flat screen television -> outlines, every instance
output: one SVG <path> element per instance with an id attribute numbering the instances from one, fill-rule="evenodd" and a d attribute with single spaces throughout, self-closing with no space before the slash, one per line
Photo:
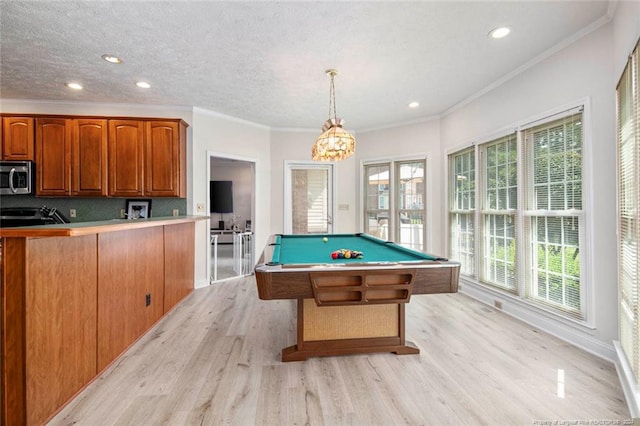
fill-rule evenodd
<path id="1" fill-rule="evenodd" d="M 233 204 L 232 181 L 210 181 L 210 213 L 233 213 Z"/>

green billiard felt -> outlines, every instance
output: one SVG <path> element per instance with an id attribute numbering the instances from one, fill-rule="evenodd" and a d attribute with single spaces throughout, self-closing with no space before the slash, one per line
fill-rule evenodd
<path id="1" fill-rule="evenodd" d="M 276 237 L 272 260 L 273 263 L 288 264 L 340 263 L 386 262 L 429 261 L 439 259 L 434 256 L 413 250 L 363 234 L 327 234 L 328 242 L 322 242 L 323 235 L 312 234 L 310 235 L 280 235 Z M 340 249 L 348 249 L 362 252 L 364 256 L 362 259 L 331 259 L 331 253 Z"/>

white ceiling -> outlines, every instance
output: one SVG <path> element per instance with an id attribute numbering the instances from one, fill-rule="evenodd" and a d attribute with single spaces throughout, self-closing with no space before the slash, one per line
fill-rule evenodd
<path id="1" fill-rule="evenodd" d="M 194 106 L 276 128 L 318 128 L 328 119 L 329 81 L 325 69 L 336 68 L 340 71 L 335 80 L 338 117 L 345 118 L 345 128 L 363 130 L 438 116 L 560 46 L 608 20 L 609 1 L 505 1 L 345 2 L 81 1 L 0 1 L 0 98 L 185 106 Z M 490 30 L 503 24 L 512 27 L 512 35 L 496 41 L 486 36 Z M 123 64 L 109 64 L 100 58 L 106 53 L 123 57 Z M 79 81 L 86 89 L 77 93 L 65 87 L 65 81 Z M 150 83 L 152 89 L 140 89 L 133 84 L 141 79 Z M 408 109 L 408 102 L 420 101 L 420 108 Z"/>

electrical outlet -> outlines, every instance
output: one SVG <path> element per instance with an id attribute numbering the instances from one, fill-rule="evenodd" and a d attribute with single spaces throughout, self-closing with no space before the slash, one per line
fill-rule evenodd
<path id="1" fill-rule="evenodd" d="M 76 209 L 70 209 L 70 217 L 72 218 L 76 218 Z"/>
<path id="2" fill-rule="evenodd" d="M 126 218 L 125 211 L 125 209 L 120 209 L 120 218 Z"/>
<path id="3" fill-rule="evenodd" d="M 179 216 L 179 209 L 173 209 L 173 213 L 172 211 L 173 216 Z"/>

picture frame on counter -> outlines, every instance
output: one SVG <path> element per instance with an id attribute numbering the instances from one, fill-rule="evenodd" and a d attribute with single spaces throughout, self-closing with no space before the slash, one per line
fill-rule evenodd
<path id="1" fill-rule="evenodd" d="M 135 220 L 136 219 L 143 219 L 151 217 L 151 207 L 152 199 L 130 199 L 126 201 L 126 205 L 127 219 Z"/>

